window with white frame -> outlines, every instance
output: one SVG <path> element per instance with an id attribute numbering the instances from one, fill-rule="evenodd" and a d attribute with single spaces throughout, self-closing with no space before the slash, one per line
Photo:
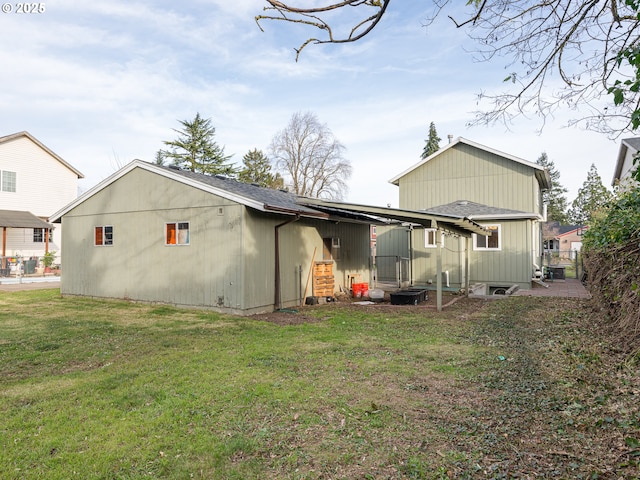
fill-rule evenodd
<path id="1" fill-rule="evenodd" d="M 482 226 L 490 232 L 488 236 L 474 234 L 474 250 L 495 250 L 493 251 L 501 250 L 501 226 L 497 224 L 492 225 L 484 225 Z"/>
<path id="2" fill-rule="evenodd" d="M 1 171 L 0 174 L 1 177 L 0 182 L 1 186 L 1 190 L 5 192 L 16 192 L 16 187 L 17 183 L 16 178 L 16 172 L 6 171 Z"/>
<path id="3" fill-rule="evenodd" d="M 94 246 L 109 246 L 113 245 L 113 226 L 97 226 L 94 230 Z"/>
<path id="4" fill-rule="evenodd" d="M 190 227 L 189 222 L 176 222 L 165 224 L 165 245 L 190 245 Z"/>
<path id="5" fill-rule="evenodd" d="M 36 243 L 43 243 L 45 240 L 46 236 L 45 231 L 48 229 L 41 228 L 34 228 L 33 231 L 33 242 Z M 48 228 L 49 233 L 49 237 L 48 241 L 51 242 L 53 241 L 52 236 L 52 230 Z"/>
<path id="6" fill-rule="evenodd" d="M 429 228 L 428 228 L 424 230 L 425 242 L 425 248 L 436 248 L 437 246 L 437 229 Z"/>

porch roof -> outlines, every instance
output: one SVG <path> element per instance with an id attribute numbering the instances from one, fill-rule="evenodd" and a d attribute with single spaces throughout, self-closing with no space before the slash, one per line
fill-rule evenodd
<path id="1" fill-rule="evenodd" d="M 27 211 L 0 210 L 0 227 L 15 228 L 42 228 L 51 229 L 53 226 L 37 217 L 31 213 Z"/>

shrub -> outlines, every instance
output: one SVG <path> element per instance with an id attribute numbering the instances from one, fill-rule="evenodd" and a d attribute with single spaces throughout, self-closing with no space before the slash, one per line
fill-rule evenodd
<path id="1" fill-rule="evenodd" d="M 583 248 L 585 268 L 587 272 L 588 286 L 596 307 L 603 310 L 608 316 L 607 323 L 622 348 L 632 351 L 640 350 L 640 297 L 639 293 L 640 277 L 640 187 L 619 194 L 616 200 L 604 211 L 595 216 L 593 221 L 583 238 Z"/>

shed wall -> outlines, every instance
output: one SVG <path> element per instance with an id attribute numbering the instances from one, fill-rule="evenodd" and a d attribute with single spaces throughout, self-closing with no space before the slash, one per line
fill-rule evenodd
<path id="1" fill-rule="evenodd" d="M 164 302 L 180 305 L 214 306 L 233 310 L 245 308 L 242 291 L 243 260 L 241 247 L 243 207 L 235 203 L 151 173 L 135 169 L 75 208 L 63 217 L 65 240 L 63 247 L 65 262 L 62 275 L 61 290 L 62 294 L 70 294 Z M 165 245 L 165 226 L 167 222 L 190 222 L 190 245 Z M 94 246 L 94 230 L 95 226 L 113 226 L 114 239 L 112 246 Z"/>
<path id="2" fill-rule="evenodd" d="M 316 252 L 315 260 L 323 260 L 323 237 L 339 237 L 341 242 L 340 255 L 335 259 L 334 274 L 337 287 L 343 284 L 348 273 L 361 273 L 366 280 L 369 270 L 369 225 L 309 219 L 258 211 L 201 190 L 141 169 L 134 169 L 80 204 L 62 218 L 66 236 L 63 251 L 67 257 L 62 274 L 61 293 L 66 294 L 121 298 L 196 306 L 207 306 L 242 314 L 272 311 L 275 305 L 275 229 L 279 224 L 280 258 L 280 307 L 298 306 L 303 299 L 314 248 Z M 167 222 L 190 222 L 190 245 L 165 245 L 165 226 Z M 111 246 L 94 246 L 94 230 L 95 226 L 113 226 L 114 240 Z"/>

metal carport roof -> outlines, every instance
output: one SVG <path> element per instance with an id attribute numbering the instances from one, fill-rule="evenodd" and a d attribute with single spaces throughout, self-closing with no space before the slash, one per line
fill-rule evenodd
<path id="1" fill-rule="evenodd" d="M 454 215 L 438 214 L 434 214 L 424 211 L 406 210 L 387 207 L 380 207 L 358 204 L 324 200 L 307 198 L 299 198 L 298 202 L 320 210 L 338 214 L 342 212 L 349 212 L 370 215 L 383 219 L 387 219 L 422 225 L 428 228 L 438 228 L 457 235 L 465 237 L 471 237 L 471 234 L 487 235 L 488 231 L 482 226 L 466 217 Z"/>

